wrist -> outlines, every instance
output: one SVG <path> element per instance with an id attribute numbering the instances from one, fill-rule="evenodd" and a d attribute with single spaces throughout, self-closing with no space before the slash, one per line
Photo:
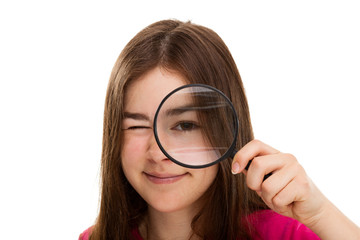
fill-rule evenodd
<path id="1" fill-rule="evenodd" d="M 339 240 L 344 239 L 360 239 L 360 231 L 359 227 L 352 222 L 329 201 L 326 201 L 318 213 L 318 214 L 307 220 L 304 224 L 308 227 L 323 240 L 329 240 L 334 239 Z"/>

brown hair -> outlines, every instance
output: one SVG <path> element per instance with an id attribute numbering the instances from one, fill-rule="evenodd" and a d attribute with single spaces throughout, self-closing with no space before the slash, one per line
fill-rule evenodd
<path id="1" fill-rule="evenodd" d="M 189 83 L 201 83 L 213 86 L 226 94 L 233 103 L 239 117 L 239 131 L 237 147 L 239 149 L 253 139 L 253 135 L 247 101 L 241 79 L 235 63 L 226 45 L 215 32 L 207 28 L 187 22 L 182 22 L 175 20 L 167 20 L 157 22 L 147 27 L 137 34 L 126 46 L 117 60 L 112 71 L 107 91 L 104 116 L 103 143 L 101 166 L 101 199 L 99 215 L 92 231 L 91 240 L 108 239 L 131 239 L 131 231 L 140 224 L 147 209 L 147 204 L 137 193 L 129 183 L 124 175 L 121 164 L 121 154 L 122 138 L 121 125 L 124 106 L 124 95 L 129 84 L 153 68 L 158 67 L 181 74 Z M 192 223 L 193 232 L 204 239 L 226 239 L 249 238 L 249 227 L 242 225 L 245 216 L 257 210 L 267 208 L 257 194 L 247 188 L 243 174 L 231 175 L 231 158 L 219 163 L 219 171 L 214 181 L 205 194 L 205 204 Z"/>

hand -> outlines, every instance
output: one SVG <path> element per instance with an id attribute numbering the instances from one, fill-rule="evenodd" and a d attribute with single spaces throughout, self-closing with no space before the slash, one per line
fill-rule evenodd
<path id="1" fill-rule="evenodd" d="M 280 214 L 294 218 L 306 225 L 310 226 L 316 223 L 328 205 L 328 201 L 313 183 L 297 160 L 293 155 L 282 153 L 275 149 L 257 140 L 253 140 L 243 147 L 235 156 L 233 160 L 233 173 L 238 173 L 242 172 L 246 175 L 246 179 L 248 187 L 256 192 L 270 208 Z M 249 161 L 253 160 L 247 172 L 245 168 Z M 264 181 L 264 176 L 269 173 L 273 174 Z"/>

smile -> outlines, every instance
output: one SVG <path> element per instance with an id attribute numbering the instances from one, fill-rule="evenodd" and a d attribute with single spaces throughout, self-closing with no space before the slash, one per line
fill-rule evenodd
<path id="1" fill-rule="evenodd" d="M 178 175 L 162 174 L 152 173 L 148 173 L 144 172 L 144 174 L 149 181 L 156 184 L 169 184 L 174 183 L 180 180 L 187 175 L 189 174 L 187 173 L 186 173 Z"/>

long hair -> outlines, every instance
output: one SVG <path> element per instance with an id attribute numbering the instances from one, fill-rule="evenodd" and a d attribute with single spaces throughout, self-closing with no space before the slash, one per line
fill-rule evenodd
<path id="1" fill-rule="evenodd" d="M 150 70 L 158 67 L 181 74 L 189 83 L 201 83 L 213 86 L 226 94 L 234 105 L 239 117 L 239 130 L 237 148 L 239 149 L 253 139 L 253 134 L 247 100 L 240 75 L 231 54 L 222 39 L 213 31 L 205 27 L 186 22 L 182 22 L 175 20 L 163 20 L 150 25 L 137 34 L 124 48 L 117 60 L 111 74 L 108 86 L 105 105 L 101 170 L 101 198 L 99 214 L 91 234 L 91 240 L 115 239 L 132 239 L 132 230 L 139 225 L 147 211 L 147 203 L 140 197 L 127 180 L 122 169 L 121 160 L 122 137 L 121 124 L 123 118 L 124 100 L 124 95 L 129 84 Z M 219 162 L 219 170 L 214 181 L 204 195 L 205 204 L 192 221 L 193 233 L 205 239 L 248 239 L 251 227 L 247 224 L 243 224 L 248 214 L 258 210 L 267 208 L 263 201 L 251 190 L 247 188 L 243 174 L 231 175 L 231 168 L 232 158 Z"/>

